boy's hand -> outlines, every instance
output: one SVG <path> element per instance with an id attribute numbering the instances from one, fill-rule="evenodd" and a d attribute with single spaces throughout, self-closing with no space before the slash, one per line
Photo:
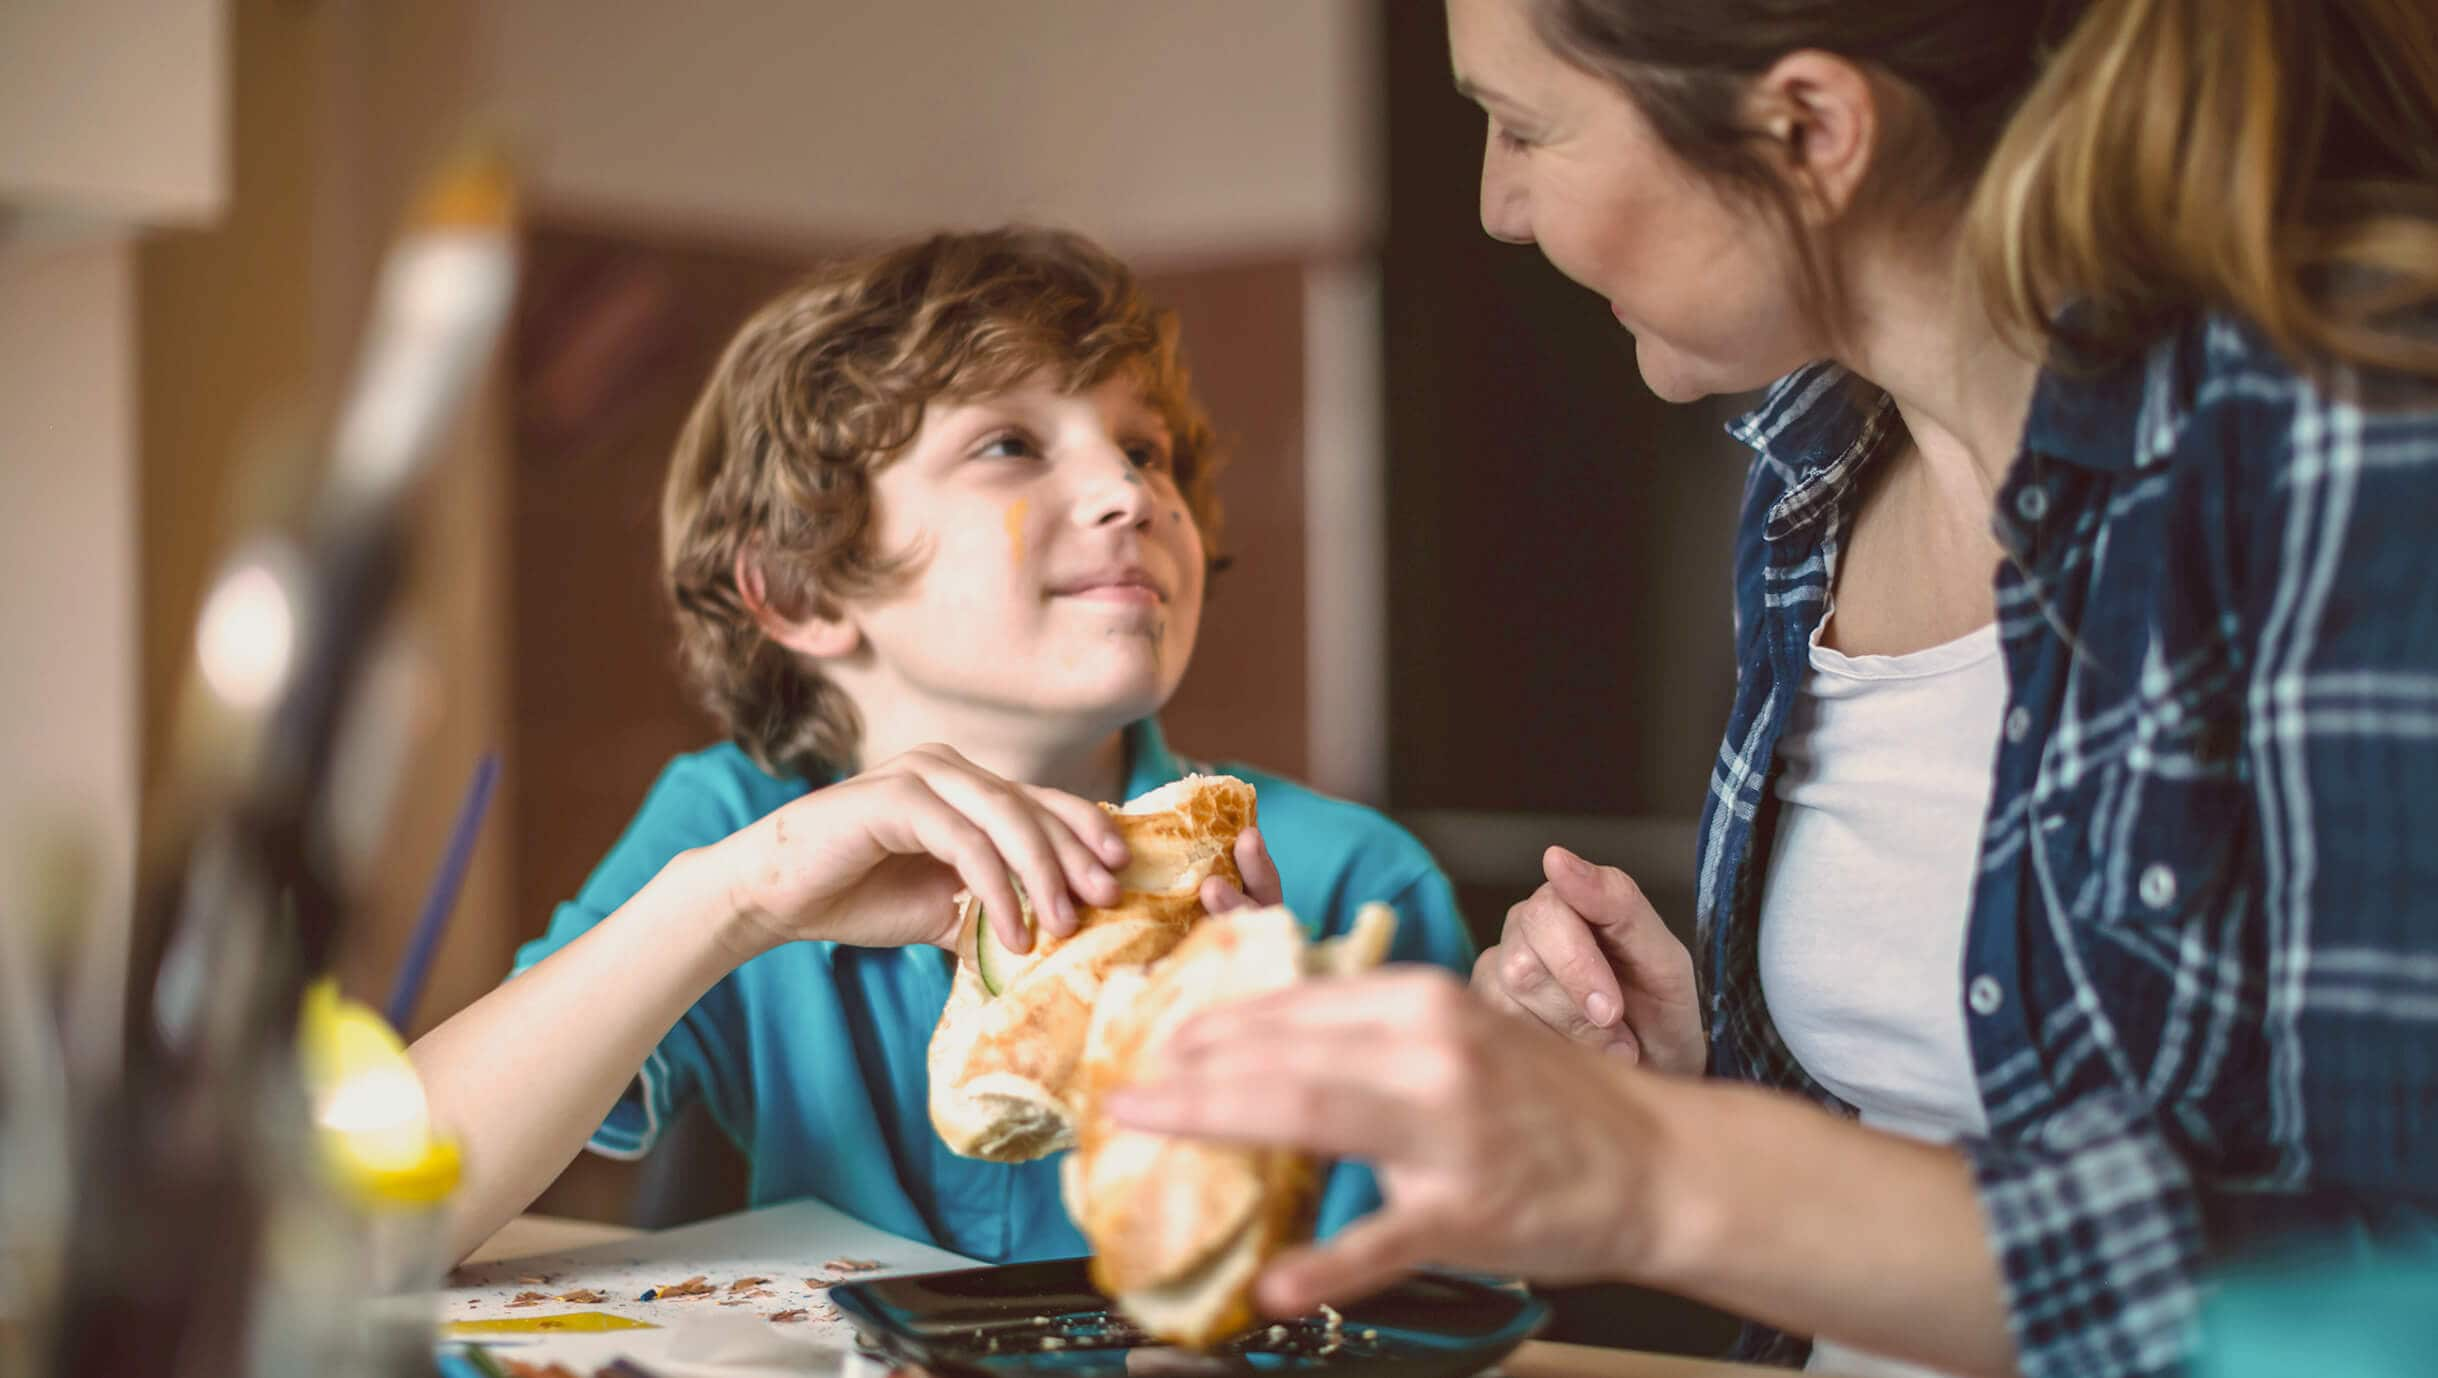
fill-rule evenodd
<path id="1" fill-rule="evenodd" d="M 1573 1041 L 1620 1054 L 1662 1071 L 1691 1075 L 1700 1073 L 1707 1057 L 1691 959 L 1629 877 L 1614 867 L 1596 867 L 1554 845 L 1544 854 L 1545 885 L 1509 911 L 1500 942 L 1482 953 L 1474 968 L 1473 989 L 1494 1006 L 1542 1023 Z"/>
<path id="2" fill-rule="evenodd" d="M 1200 894 L 1205 910 L 1214 915 L 1237 909 L 1269 906 L 1283 903 L 1283 887 L 1257 826 L 1249 826 L 1239 834 L 1234 848 L 1235 860 L 1245 882 L 1242 890 L 1218 875 L 1205 879 Z"/>
<path id="3" fill-rule="evenodd" d="M 1004 780 L 943 745 L 930 743 L 793 802 L 710 849 L 726 876 L 731 908 L 743 922 L 745 945 L 757 951 L 795 940 L 826 940 L 873 948 L 929 943 L 955 950 L 961 938 L 953 898 L 960 885 L 978 896 L 1000 941 L 1018 954 L 1032 946 L 1015 887 L 1020 882 L 1046 932 L 1063 936 L 1076 928 L 1075 895 L 1094 905 L 1115 903 L 1120 893 L 1113 871 L 1129 855 L 1116 827 L 1100 807 L 1072 795 Z"/>

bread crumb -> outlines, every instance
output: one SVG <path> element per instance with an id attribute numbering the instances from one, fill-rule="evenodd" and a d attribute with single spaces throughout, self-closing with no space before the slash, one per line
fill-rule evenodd
<path id="1" fill-rule="evenodd" d="M 511 1307 L 523 1307 L 535 1305 L 552 1300 L 547 1294 L 534 1291 L 520 1291 L 507 1305 Z"/>

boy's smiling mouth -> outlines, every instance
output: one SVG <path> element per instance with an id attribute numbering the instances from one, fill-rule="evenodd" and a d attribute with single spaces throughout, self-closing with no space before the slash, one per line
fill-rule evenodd
<path id="1" fill-rule="evenodd" d="M 1162 606 L 1169 600 L 1166 590 L 1142 566 L 1126 565 L 1108 567 L 1072 577 L 1052 585 L 1049 590 L 1050 596 L 1125 606 Z"/>

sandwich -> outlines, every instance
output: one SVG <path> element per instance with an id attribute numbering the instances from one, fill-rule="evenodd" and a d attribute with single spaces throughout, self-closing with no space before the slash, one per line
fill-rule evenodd
<path id="1" fill-rule="evenodd" d="M 1387 905 L 1366 905 L 1345 937 L 1308 944 L 1299 921 L 1284 907 L 1242 911 L 1205 921 L 1153 965 L 1108 974 L 1085 1040 L 1075 1150 L 1063 1165 L 1062 1187 L 1068 1210 L 1093 1248 L 1092 1279 L 1143 1330 L 1170 1343 L 1203 1350 L 1254 1323 L 1253 1284 L 1269 1259 L 1310 1235 L 1321 1166 L 1295 1151 L 1181 1139 L 1117 1126 L 1098 1107 L 1110 1090 L 1157 1076 L 1162 1046 L 1184 1022 L 1219 1005 L 1286 988 L 1308 977 L 1353 974 L 1385 959 L 1396 920 Z"/>
<path id="2" fill-rule="evenodd" d="M 951 996 L 928 1047 L 929 1106 L 934 1127 L 950 1150 L 969 1157 L 1012 1162 L 1039 1158 L 1074 1144 L 1075 1078 L 1101 986 L 1111 972 L 1153 961 L 1175 947 L 1206 913 L 1199 896 L 1203 882 L 1214 875 L 1242 885 L 1233 850 L 1239 833 L 1255 822 L 1255 790 L 1236 777 L 1191 775 L 1109 810 L 1130 850 L 1129 860 L 1117 875 L 1121 896 L 1108 907 L 1081 907 L 1077 931 L 1058 939 L 1039 931 L 1026 900 L 1025 924 L 1036 934 L 1031 950 L 1019 956 L 994 936 L 983 905 L 968 892 L 957 897 L 964 936 Z"/>

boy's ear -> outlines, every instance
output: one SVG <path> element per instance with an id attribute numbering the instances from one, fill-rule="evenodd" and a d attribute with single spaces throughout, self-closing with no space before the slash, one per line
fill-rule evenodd
<path id="1" fill-rule="evenodd" d="M 852 621 L 831 611 L 825 599 L 819 609 L 796 617 L 771 606 L 765 578 L 756 553 L 749 549 L 737 553 L 733 574 L 742 602 L 763 632 L 775 642 L 797 652 L 818 659 L 833 659 L 853 653 L 861 644 L 860 630 Z"/>

